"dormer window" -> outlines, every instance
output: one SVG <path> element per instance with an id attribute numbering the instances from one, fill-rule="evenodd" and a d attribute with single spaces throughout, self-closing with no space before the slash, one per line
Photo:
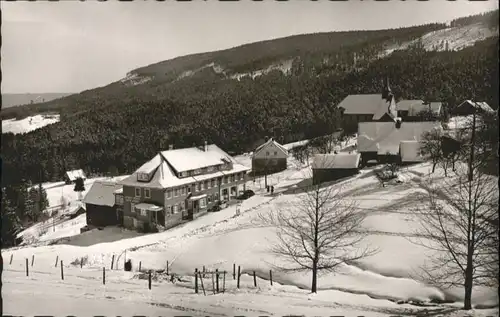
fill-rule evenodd
<path id="1" fill-rule="evenodd" d="M 208 168 L 207 166 L 207 172 L 213 172 L 214 171 L 214 167 L 213 166 L 209 166 Z"/>
<path id="2" fill-rule="evenodd" d="M 137 175 L 138 182 L 139 181 L 148 182 L 149 180 L 149 175 L 147 173 L 139 172 Z"/>
<path id="3" fill-rule="evenodd" d="M 198 175 L 202 173 L 202 169 L 195 169 L 193 172 L 194 175 Z"/>
<path id="4" fill-rule="evenodd" d="M 179 172 L 179 177 L 182 178 L 187 176 L 189 174 L 186 172 Z"/>

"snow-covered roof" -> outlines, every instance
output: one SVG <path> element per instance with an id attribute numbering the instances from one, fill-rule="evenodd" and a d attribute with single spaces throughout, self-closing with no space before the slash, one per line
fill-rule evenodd
<path id="1" fill-rule="evenodd" d="M 456 107 L 459 109 L 467 105 L 468 106 L 475 108 L 482 111 L 491 113 L 495 111 L 485 102 L 474 102 L 470 100 L 466 100 Z"/>
<path id="2" fill-rule="evenodd" d="M 76 180 L 78 178 L 86 179 L 85 173 L 84 173 L 82 169 L 78 169 L 78 170 L 67 171 L 66 174 L 69 180 L 72 181 Z"/>
<path id="3" fill-rule="evenodd" d="M 282 145 L 277 142 L 272 138 L 271 138 L 263 144 L 259 146 L 255 149 L 254 154 L 255 155 L 259 152 L 267 147 L 272 144 L 276 146 L 279 149 L 286 155 L 288 155 L 288 150 Z"/>
<path id="4" fill-rule="evenodd" d="M 115 205 L 115 197 L 114 192 L 122 187 L 122 185 L 116 182 L 102 181 L 95 181 L 92 185 L 88 192 L 85 196 L 83 200 L 84 204 L 90 204 L 102 206 L 110 206 L 110 207 Z"/>
<path id="5" fill-rule="evenodd" d="M 395 117 L 395 113 L 391 113 L 390 107 L 392 106 L 397 107 L 393 96 L 390 100 L 383 98 L 382 94 L 359 94 L 355 95 L 348 95 L 337 107 L 345 109 L 343 114 L 373 114 L 372 120 L 378 120 L 384 116 L 385 114 L 389 114 L 393 119 Z"/>
<path id="6" fill-rule="evenodd" d="M 425 160 L 425 157 L 420 154 L 420 145 L 419 141 L 401 141 L 400 144 L 400 153 L 402 162 L 421 162 Z"/>
<path id="7" fill-rule="evenodd" d="M 358 153 L 339 153 L 337 154 L 319 154 L 315 155 L 312 165 L 312 169 L 350 169 L 358 167 L 361 155 Z"/>
<path id="8" fill-rule="evenodd" d="M 395 123 L 389 122 L 362 122 L 358 124 L 358 135 L 357 148 L 359 152 L 376 152 L 379 154 L 384 155 L 388 153 L 393 154 L 399 154 L 399 146 L 401 141 L 420 141 L 423 133 L 435 129 L 442 129 L 440 122 L 402 122 L 400 127 L 397 128 Z"/>
<path id="9" fill-rule="evenodd" d="M 119 182 L 120 184 L 130 186 L 162 189 L 181 186 L 212 178 L 234 173 L 243 172 L 251 169 L 235 162 L 235 160 L 215 145 L 209 145 L 206 152 L 197 148 L 190 148 L 165 151 L 158 154 L 152 159 L 144 164 L 131 175 Z M 176 164 L 178 168 L 184 171 L 207 167 L 215 165 L 219 165 L 223 163 L 223 158 L 227 161 L 233 162 L 233 169 L 225 171 L 218 171 L 208 174 L 178 178 L 174 170 Z M 150 182 L 142 182 L 137 180 L 137 173 L 149 170 L 154 171 Z M 184 163 L 182 160 L 182 154 L 184 157 Z M 206 158 L 205 162 L 202 158 Z"/>
<path id="10" fill-rule="evenodd" d="M 439 114 L 441 110 L 442 106 L 442 102 L 431 102 L 427 104 L 422 103 L 418 103 L 412 104 L 408 110 L 408 116 L 415 116 L 421 112 L 426 110 L 430 110 L 431 111 L 435 114 Z"/>
<path id="11" fill-rule="evenodd" d="M 197 147 L 170 150 L 161 152 L 161 154 L 164 158 L 177 172 L 181 172 L 224 164 L 225 161 L 230 162 L 235 162 L 231 156 L 215 145 L 213 144 L 207 146 L 207 150 L 205 151 Z"/>
<path id="12" fill-rule="evenodd" d="M 422 100 L 402 100 L 397 103 L 397 110 L 400 111 L 409 111 L 413 104 L 422 104 L 425 102 Z"/>

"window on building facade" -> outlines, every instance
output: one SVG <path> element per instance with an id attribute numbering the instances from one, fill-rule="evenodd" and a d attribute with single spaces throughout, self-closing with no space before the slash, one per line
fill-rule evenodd
<path id="1" fill-rule="evenodd" d="M 216 186 L 215 181 L 215 179 L 212 179 L 211 182 L 211 187 L 215 187 Z"/>
<path id="2" fill-rule="evenodd" d="M 223 180 L 224 184 L 227 184 L 228 182 L 228 177 L 226 176 L 224 176 Z"/>
<path id="3" fill-rule="evenodd" d="M 145 198 L 151 198 L 151 193 L 150 189 L 146 188 L 145 190 L 144 188 L 144 194 Z"/>
<path id="4" fill-rule="evenodd" d="M 185 208 L 185 204 L 184 203 L 180 203 L 179 206 L 179 211 L 182 212 L 183 212 Z"/>
<path id="5" fill-rule="evenodd" d="M 200 182 L 200 189 L 203 190 L 205 189 L 204 184 L 203 182 Z"/>
<path id="6" fill-rule="evenodd" d="M 196 186 L 196 190 L 199 191 L 201 190 L 201 183 L 197 183 Z"/>
<path id="7" fill-rule="evenodd" d="M 166 206 L 166 212 L 167 214 L 171 214 L 172 212 L 172 207 L 170 206 Z"/>
<path id="8" fill-rule="evenodd" d="M 178 197 L 179 195 L 179 190 L 180 189 L 176 188 L 174 190 L 174 197 Z"/>
<path id="9" fill-rule="evenodd" d="M 206 181 L 205 182 L 205 189 L 206 189 L 210 188 L 210 184 L 208 180 Z"/>
<path id="10" fill-rule="evenodd" d="M 208 194 L 207 197 L 208 204 L 209 203 L 213 202 L 212 201 L 212 194 Z"/>
<path id="11" fill-rule="evenodd" d="M 140 197 L 141 195 L 141 188 L 135 188 L 135 197 Z"/>
<path id="12" fill-rule="evenodd" d="M 200 208 L 205 208 L 206 206 L 206 198 L 202 198 L 199 200 L 199 204 Z"/>
<path id="13" fill-rule="evenodd" d="M 202 173 L 202 169 L 195 169 L 194 171 L 194 175 L 198 175 Z"/>
<path id="14" fill-rule="evenodd" d="M 187 193 L 191 193 L 191 185 L 190 185 L 188 186 L 187 187 Z"/>
<path id="15" fill-rule="evenodd" d="M 207 166 L 207 172 L 213 172 L 214 171 L 214 167 L 213 166 L 209 166 L 208 168 Z"/>
<path id="16" fill-rule="evenodd" d="M 186 191 L 186 187 L 182 187 L 181 190 L 181 195 L 185 195 Z"/>
<path id="17" fill-rule="evenodd" d="M 277 154 L 277 151 L 274 151 L 274 156 L 278 155 Z"/>
<path id="18" fill-rule="evenodd" d="M 179 208 L 177 204 L 173 206 L 173 214 L 175 214 L 179 212 Z"/>
<path id="19" fill-rule="evenodd" d="M 267 150 L 266 155 L 267 156 L 271 155 L 270 154 Z"/>
<path id="20" fill-rule="evenodd" d="M 167 190 L 166 196 L 167 194 L 167 199 L 170 199 L 172 196 L 172 190 Z"/>
<path id="21" fill-rule="evenodd" d="M 119 204 L 123 204 L 124 199 L 122 195 L 117 195 L 115 196 L 116 200 L 116 203 Z"/>

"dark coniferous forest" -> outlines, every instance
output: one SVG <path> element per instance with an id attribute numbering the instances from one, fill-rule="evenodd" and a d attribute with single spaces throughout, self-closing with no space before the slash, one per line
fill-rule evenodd
<path id="1" fill-rule="evenodd" d="M 56 112 L 61 114 L 61 122 L 23 135 L 2 134 L 2 186 L 19 184 L 25 181 L 35 182 L 60 180 L 66 170 L 81 168 L 89 174 L 127 174 L 171 144 L 178 148 L 211 141 L 233 154 L 252 150 L 254 145 L 265 136 L 273 136 L 280 142 L 285 143 L 326 134 L 336 130 L 341 125 L 337 104 L 350 93 L 378 93 L 382 88 L 382 81 L 387 77 L 397 98 L 442 101 L 448 111 L 467 98 L 485 102 L 498 109 L 498 37 L 490 38 L 458 51 L 425 51 L 418 39 L 412 46 L 383 57 L 378 55 L 389 44 L 398 44 L 416 39 L 428 32 L 444 28 L 443 24 L 432 24 L 416 27 L 377 31 L 338 32 L 296 36 L 246 45 L 223 51 L 185 56 L 134 70 L 130 74 L 153 79 L 134 86 L 119 82 L 46 103 L 2 109 L 1 118 L 20 118 L 40 112 Z M 233 75 L 260 70 L 284 61 L 290 61 L 291 69 L 285 74 L 279 70 L 272 70 L 253 79 L 247 76 L 236 79 Z M 490 15 L 482 15 L 475 18 L 493 25 Z M 460 25 L 475 22 L 473 18 L 454 22 Z M 190 76 L 179 76 L 187 71 L 193 71 Z M 212 64 L 220 68 L 204 67 Z"/>

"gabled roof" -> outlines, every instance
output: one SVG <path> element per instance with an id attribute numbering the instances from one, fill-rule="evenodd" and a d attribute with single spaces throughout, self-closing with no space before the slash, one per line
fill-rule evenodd
<path id="1" fill-rule="evenodd" d="M 73 181 L 79 178 L 85 179 L 86 178 L 85 174 L 82 169 L 78 169 L 78 170 L 67 171 L 66 174 L 66 175 L 70 181 Z"/>
<path id="2" fill-rule="evenodd" d="M 102 181 L 95 181 L 92 185 L 88 192 L 85 196 L 83 200 L 84 204 L 90 204 L 102 206 L 107 206 L 111 207 L 115 205 L 115 197 L 114 192 L 123 186 L 116 182 Z"/>
<path id="3" fill-rule="evenodd" d="M 389 154 L 399 154 L 400 141 L 420 141 L 423 133 L 435 129 L 442 129 L 440 122 L 428 122 L 402 122 L 400 128 L 397 128 L 395 123 L 389 122 L 362 122 L 358 124 L 358 137 L 357 148 L 359 152 L 376 152 L 381 155 Z"/>
<path id="4" fill-rule="evenodd" d="M 387 113 L 393 118 L 396 116 L 390 112 L 390 106 L 393 105 L 395 106 L 395 102 L 393 97 L 389 100 L 383 98 L 382 94 L 359 94 L 357 95 L 350 95 L 345 98 L 337 107 L 345 109 L 343 114 L 373 114 L 373 120 L 378 120 L 383 117 Z"/>
<path id="5" fill-rule="evenodd" d="M 337 154 L 319 154 L 315 155 L 312 165 L 312 169 L 349 169 L 358 168 L 361 155 L 358 153 L 339 153 Z"/>
<path id="6" fill-rule="evenodd" d="M 479 110 L 481 110 L 485 112 L 493 113 L 495 111 L 485 102 L 474 102 L 470 100 L 466 100 L 460 104 L 457 108 L 460 108 L 466 105 L 470 106 Z"/>
<path id="7" fill-rule="evenodd" d="M 228 154 L 214 144 L 207 146 L 207 152 L 197 147 L 170 150 L 161 152 L 163 157 L 176 172 L 181 172 L 223 164 L 226 162 L 224 161 L 235 163 L 234 159 Z"/>
<path id="8" fill-rule="evenodd" d="M 395 114 L 396 108 L 395 98 L 391 95 L 390 100 L 387 100 L 383 99 L 383 102 L 380 102 L 379 107 L 372 117 L 373 120 L 379 120 L 386 114 L 394 121 L 395 121 L 397 114 L 396 112 Z"/>
<path id="9" fill-rule="evenodd" d="M 215 145 L 209 145 L 206 151 L 196 148 L 188 148 L 164 151 L 159 153 L 149 161 L 145 163 L 132 174 L 120 182 L 120 184 L 130 186 L 162 189 L 190 184 L 203 180 L 215 177 L 223 176 L 224 174 L 242 172 L 250 170 L 249 168 L 237 163 L 235 160 L 221 149 Z M 218 171 L 208 174 L 178 178 L 176 172 L 181 172 L 223 164 L 223 160 L 231 162 L 233 167 L 230 171 Z M 150 182 L 142 182 L 137 180 L 137 174 L 141 172 L 146 172 L 151 170 L 152 176 Z"/>
<path id="10" fill-rule="evenodd" d="M 386 104 L 386 100 L 382 98 L 382 94 L 359 94 L 355 95 L 348 95 L 337 107 L 345 109 L 343 114 L 375 114 L 380 107 L 381 102 L 382 103 Z"/>
<path id="11" fill-rule="evenodd" d="M 425 102 L 422 100 L 402 100 L 397 103 L 397 110 L 400 111 L 409 111 L 412 105 L 415 104 L 422 104 Z"/>
<path id="12" fill-rule="evenodd" d="M 441 110 L 442 106 L 442 102 L 431 102 L 427 104 L 422 103 L 420 104 L 418 103 L 412 104 L 408 110 L 408 116 L 415 116 L 419 113 L 426 110 L 430 110 L 431 111 L 435 114 L 439 114 Z"/>
<path id="13" fill-rule="evenodd" d="M 255 155 L 262 150 L 272 144 L 273 144 L 279 149 L 286 155 L 288 155 L 288 150 L 283 146 L 277 142 L 272 138 L 271 137 L 268 141 L 261 145 L 256 148 L 253 155 Z"/>

